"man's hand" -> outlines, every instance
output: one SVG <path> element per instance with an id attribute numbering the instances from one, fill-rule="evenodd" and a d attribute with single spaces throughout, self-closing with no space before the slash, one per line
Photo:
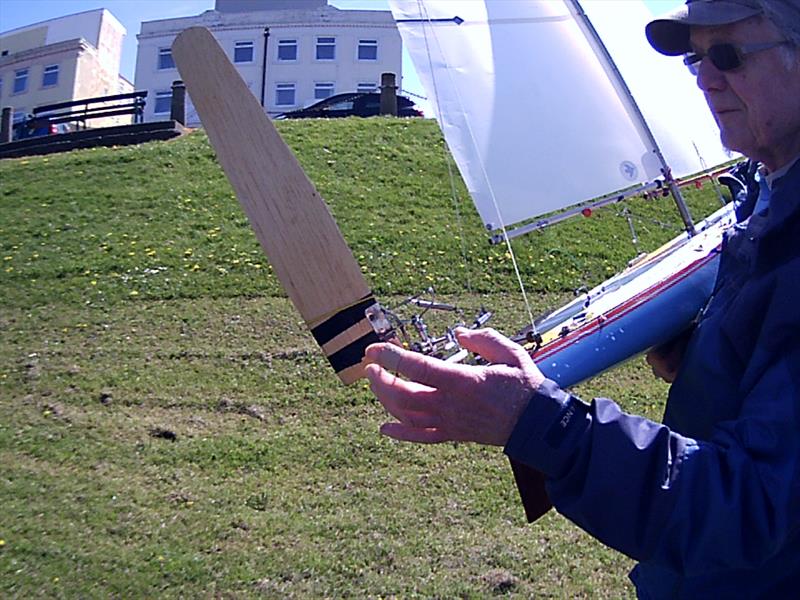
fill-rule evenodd
<path id="1" fill-rule="evenodd" d="M 646 361 L 651 367 L 654 375 L 668 383 L 672 383 L 675 379 L 681 366 L 688 343 L 694 331 L 694 325 L 671 340 L 661 345 L 651 349 L 646 355 Z"/>
<path id="2" fill-rule="evenodd" d="M 424 443 L 437 443 L 447 441 L 469 441 L 491 445 L 505 445 L 518 419 L 544 378 L 526 351 L 520 346 L 491 329 L 472 330 L 460 329 L 456 332 L 460 345 L 494 364 L 483 366 L 455 364 L 401 349 L 391 344 L 374 344 L 367 349 L 367 374 L 372 390 L 387 410 L 398 421 L 383 424 L 381 433 L 400 440 Z M 403 379 L 387 371 L 393 371 L 407 378 Z"/>

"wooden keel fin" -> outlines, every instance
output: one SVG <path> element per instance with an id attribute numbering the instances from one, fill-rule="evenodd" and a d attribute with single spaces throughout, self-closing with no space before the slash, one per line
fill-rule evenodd
<path id="1" fill-rule="evenodd" d="M 192 27 L 178 35 L 172 47 L 172 55 L 218 158 L 255 232 L 256 236 L 286 292 L 317 340 L 342 381 L 349 384 L 364 376 L 363 356 L 366 346 L 378 340 L 363 310 L 376 302 L 358 264 L 327 207 L 300 165 L 213 36 L 206 28 Z"/>

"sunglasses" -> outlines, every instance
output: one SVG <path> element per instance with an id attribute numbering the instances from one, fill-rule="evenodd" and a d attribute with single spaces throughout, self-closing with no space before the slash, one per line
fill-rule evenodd
<path id="1" fill-rule="evenodd" d="M 783 40 L 781 41 L 737 46 L 729 43 L 716 44 L 709 47 L 706 53 L 687 53 L 684 57 L 683 61 L 693 75 L 698 75 L 701 61 L 707 57 L 718 71 L 732 71 L 742 66 L 744 57 L 750 54 L 774 48 L 789 43 Z"/>

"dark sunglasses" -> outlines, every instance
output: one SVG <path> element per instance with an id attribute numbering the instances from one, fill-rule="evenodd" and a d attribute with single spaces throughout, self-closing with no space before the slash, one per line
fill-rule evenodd
<path id="1" fill-rule="evenodd" d="M 782 41 L 737 46 L 729 43 L 716 44 L 709 47 L 706 53 L 687 53 L 684 57 L 683 61 L 693 75 L 698 75 L 700 63 L 706 56 L 719 71 L 732 71 L 742 66 L 744 57 L 750 54 L 774 48 L 789 43 L 783 39 Z"/>

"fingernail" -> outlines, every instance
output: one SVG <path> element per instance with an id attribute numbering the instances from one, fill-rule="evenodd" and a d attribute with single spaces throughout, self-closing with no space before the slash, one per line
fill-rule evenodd
<path id="1" fill-rule="evenodd" d="M 368 346 L 365 350 L 365 358 L 367 362 L 372 363 L 376 361 L 380 353 L 383 343 L 375 343 Z"/>
<path id="2" fill-rule="evenodd" d="M 374 363 L 372 364 L 368 364 L 365 369 L 365 374 L 370 383 L 374 382 L 378 377 L 380 371 L 380 367 Z"/>

